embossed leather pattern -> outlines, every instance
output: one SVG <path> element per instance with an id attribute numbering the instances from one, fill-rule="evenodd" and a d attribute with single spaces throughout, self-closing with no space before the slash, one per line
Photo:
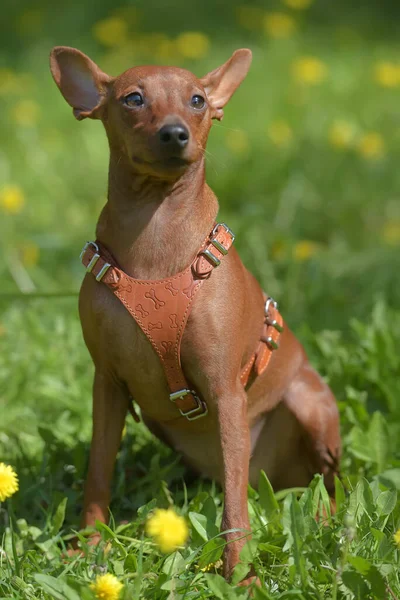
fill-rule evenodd
<path id="1" fill-rule="evenodd" d="M 180 352 L 181 341 L 194 298 L 203 283 L 220 263 L 229 250 L 234 240 L 234 234 L 223 224 L 217 224 L 190 266 L 180 273 L 162 280 L 141 280 L 133 278 L 120 269 L 109 251 L 98 242 L 89 242 L 84 248 L 81 255 L 82 263 L 98 280 L 107 285 L 123 304 L 141 328 L 151 343 L 162 364 L 173 400 L 183 416 L 187 416 L 191 420 L 207 414 L 207 407 L 188 383 L 181 367 Z M 247 385 L 252 371 L 256 375 L 262 374 L 267 366 L 274 346 L 264 340 L 272 339 L 277 345 L 280 331 L 266 322 L 275 321 L 282 325 L 281 317 L 272 300 L 262 332 L 259 345 L 244 369 L 241 378 L 243 385 Z"/>

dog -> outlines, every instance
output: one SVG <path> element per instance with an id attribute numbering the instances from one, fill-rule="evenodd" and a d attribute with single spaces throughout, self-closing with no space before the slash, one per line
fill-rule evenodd
<path id="1" fill-rule="evenodd" d="M 264 293 L 255 278 L 246 270 L 232 244 L 235 236 L 227 225 L 217 222 L 218 200 L 205 181 L 205 147 L 213 119 L 221 120 L 226 103 L 245 78 L 253 58 L 249 49 L 236 50 L 228 61 L 200 79 L 187 70 L 171 67 L 146 66 L 132 67 L 117 77 L 108 76 L 87 56 L 75 48 L 55 47 L 49 56 L 52 76 L 78 121 L 87 118 L 102 120 L 110 147 L 108 198 L 97 224 L 96 241 L 86 243 L 80 257 L 87 272 L 80 291 L 79 309 L 84 338 L 95 366 L 93 393 L 93 432 L 85 490 L 83 527 L 107 521 L 111 479 L 127 411 L 137 418 L 132 399 L 141 409 L 142 420 L 156 436 L 181 454 L 194 471 L 220 482 L 224 491 L 223 530 L 240 529 L 250 535 L 247 501 L 247 484 L 256 485 L 261 468 L 265 471 L 275 489 L 307 485 L 315 473 L 323 473 L 328 491 L 332 496 L 340 455 L 339 415 L 332 391 L 307 361 L 304 349 L 282 319 L 275 301 Z M 246 536 L 227 532 L 224 554 L 224 577 L 230 578 Z"/>

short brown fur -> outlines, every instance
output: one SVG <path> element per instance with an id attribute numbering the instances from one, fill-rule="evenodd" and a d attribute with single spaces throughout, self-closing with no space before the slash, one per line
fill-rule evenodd
<path id="1" fill-rule="evenodd" d="M 83 526 L 93 525 L 96 519 L 107 522 L 111 478 L 131 395 L 141 408 L 143 419 L 152 432 L 181 454 L 193 469 L 222 483 L 225 494 L 222 528 L 250 530 L 247 506 L 247 482 L 256 485 L 260 469 L 265 469 L 275 488 L 307 485 L 315 472 L 323 473 L 328 490 L 332 493 L 340 446 L 337 404 L 328 386 L 308 362 L 302 346 L 286 325 L 277 351 L 273 353 L 268 369 L 246 392 L 240 382 L 240 371 L 255 348 L 263 319 L 263 293 L 258 283 L 244 266 L 233 248 L 198 293 L 183 336 L 181 355 L 184 374 L 207 403 L 209 414 L 204 418 L 190 423 L 178 414 L 175 406 L 168 401 L 168 391 L 161 363 L 143 332 L 111 291 L 88 274 L 82 284 L 79 306 L 84 338 L 96 367 L 93 394 L 93 433 L 84 502 Z M 127 275 L 142 279 L 166 278 L 188 267 L 214 224 L 219 209 L 216 197 L 205 181 L 204 150 L 213 118 L 222 119 L 224 106 L 246 75 L 252 58 L 249 50 L 239 50 L 223 65 L 200 80 L 186 70 L 169 67 L 135 67 L 113 79 L 101 71 L 86 55 L 75 49 L 56 46 L 50 55 L 53 78 L 78 119 L 87 117 L 102 119 L 110 145 L 108 200 L 97 224 L 97 239 L 109 249 Z M 165 149 L 160 142 L 159 129 L 177 123 L 188 131 L 188 140 L 183 149 Z M 245 539 L 235 542 L 236 534 L 229 534 L 224 556 L 224 575 L 230 577 Z M 144 101 L 144 106 L 127 106 L 125 98 L 136 91 Z M 202 110 L 190 105 L 194 94 L 206 99 Z"/>

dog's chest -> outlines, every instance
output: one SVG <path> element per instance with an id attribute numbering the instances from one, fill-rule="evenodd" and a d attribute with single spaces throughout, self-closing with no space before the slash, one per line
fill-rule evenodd
<path id="1" fill-rule="evenodd" d="M 85 290 L 84 299 L 81 303 L 81 318 L 85 339 L 97 367 L 111 373 L 114 378 L 125 383 L 131 395 L 141 408 L 149 417 L 158 421 L 167 421 L 179 417 L 178 409 L 169 399 L 169 391 L 162 363 L 150 341 L 123 304 L 104 286 L 85 280 L 84 286 Z M 198 340 L 199 336 L 193 331 L 197 326 L 198 319 L 194 310 L 185 328 L 180 355 L 185 373 L 190 377 L 192 383 L 202 387 L 202 383 L 197 381 L 201 362 L 201 344 L 193 344 L 191 340 Z"/>

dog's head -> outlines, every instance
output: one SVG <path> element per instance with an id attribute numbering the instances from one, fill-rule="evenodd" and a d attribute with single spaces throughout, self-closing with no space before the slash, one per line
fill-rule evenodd
<path id="1" fill-rule="evenodd" d="M 199 160 L 203 155 L 212 119 L 222 120 L 223 108 L 247 74 L 251 61 L 251 52 L 247 49 L 237 50 L 227 62 L 199 80 L 189 71 L 180 68 L 147 66 L 131 68 L 119 76 L 114 78 L 105 73 L 88 57 L 77 49 L 66 47 L 55 47 L 50 54 L 50 66 L 53 77 L 66 101 L 72 106 L 75 117 L 80 120 L 88 117 L 102 120 L 107 133 L 111 149 L 126 155 L 135 171 L 163 179 L 177 178 L 191 164 Z"/>

